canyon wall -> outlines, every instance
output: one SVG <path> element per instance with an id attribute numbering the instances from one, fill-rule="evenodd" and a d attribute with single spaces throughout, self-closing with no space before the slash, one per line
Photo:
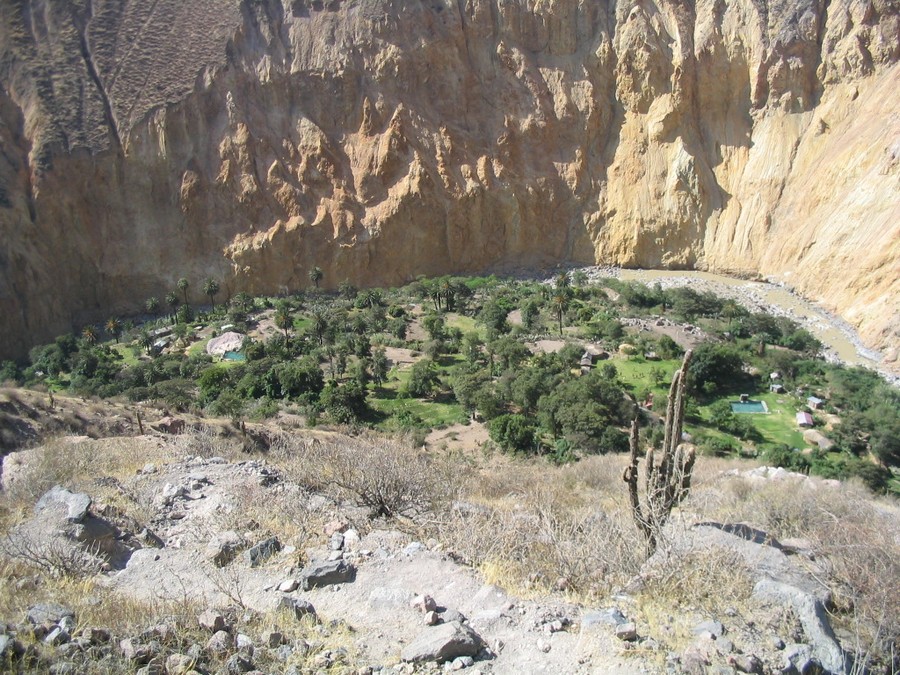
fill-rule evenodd
<path id="1" fill-rule="evenodd" d="M 900 2 L 894 0 L 33 0 L 6 0 L 0 11 L 0 357 L 14 356 L 79 324 L 138 311 L 148 296 L 162 297 L 185 275 L 197 300 L 204 277 L 219 278 L 224 292 L 276 292 L 306 287 L 311 266 L 322 267 L 326 287 L 347 279 L 359 285 L 396 285 L 423 275 L 548 266 L 562 261 L 648 267 L 692 268 L 778 277 L 850 320 L 873 347 L 897 349 L 900 337 Z"/>

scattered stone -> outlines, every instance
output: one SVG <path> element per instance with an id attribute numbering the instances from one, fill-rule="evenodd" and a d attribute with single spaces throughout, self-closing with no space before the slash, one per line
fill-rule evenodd
<path id="1" fill-rule="evenodd" d="M 0 659 L 6 659 L 19 656 L 25 651 L 22 645 L 9 635 L 0 634 Z"/>
<path id="2" fill-rule="evenodd" d="M 63 628 L 58 626 L 52 629 L 44 639 L 44 643 L 49 645 L 56 646 L 64 644 L 69 642 L 71 638 L 69 633 Z"/>
<path id="3" fill-rule="evenodd" d="M 330 551 L 327 560 L 331 562 L 343 559 L 344 555 L 343 551 L 338 550 L 336 551 Z"/>
<path id="4" fill-rule="evenodd" d="M 342 533 L 348 528 L 348 524 L 346 522 L 339 520 L 331 521 L 324 526 L 324 532 L 326 536 L 330 537 L 336 533 Z"/>
<path id="5" fill-rule="evenodd" d="M 461 656 L 453 660 L 451 664 L 451 670 L 458 671 L 474 665 L 474 659 L 470 656 Z"/>
<path id="6" fill-rule="evenodd" d="M 758 675 L 762 675 L 763 669 L 761 661 L 755 655 L 731 655 L 728 660 L 729 664 L 733 666 L 737 671 L 745 673 L 752 673 Z"/>
<path id="7" fill-rule="evenodd" d="M 777 650 L 781 650 L 785 648 L 785 643 L 781 638 L 777 637 L 770 638 L 770 644 L 773 648 Z"/>
<path id="8" fill-rule="evenodd" d="M 245 559 L 251 567 L 257 567 L 282 549 L 280 541 L 274 536 L 264 540 L 246 551 L 244 554 Z"/>
<path id="9" fill-rule="evenodd" d="M 243 673 L 248 673 L 254 669 L 254 666 L 251 658 L 244 654 L 237 653 L 239 654 L 234 654 L 225 662 L 224 671 L 229 675 L 239 675 Z"/>
<path id="10" fill-rule="evenodd" d="M 551 634 L 563 631 L 565 626 L 564 622 L 561 620 L 555 620 L 544 624 L 543 629 L 547 632 Z"/>
<path id="11" fill-rule="evenodd" d="M 35 512 L 40 513 L 50 508 L 62 506 L 67 510 L 66 520 L 71 523 L 81 523 L 87 515 L 92 500 L 88 495 L 81 493 L 73 493 L 58 485 L 52 488 L 41 497 L 35 506 Z"/>
<path id="12" fill-rule="evenodd" d="M 232 639 L 230 635 L 222 629 L 213 634 L 206 644 L 206 649 L 211 653 L 221 655 L 226 653 L 232 649 Z"/>
<path id="13" fill-rule="evenodd" d="M 536 642 L 537 649 L 543 653 L 548 653 L 551 649 L 551 644 L 545 640 L 541 639 Z"/>
<path id="14" fill-rule="evenodd" d="M 283 633 L 279 631 L 268 631 L 262 634 L 262 642 L 270 648 L 275 648 L 280 646 L 286 644 L 286 639 Z"/>
<path id="15" fill-rule="evenodd" d="M 174 435 L 183 433 L 185 426 L 185 420 L 168 416 L 163 418 L 151 426 L 151 428 L 162 433 Z"/>
<path id="16" fill-rule="evenodd" d="M 411 603 L 412 607 L 422 612 L 433 612 L 437 610 L 437 605 L 434 599 L 428 595 L 417 595 Z"/>
<path id="17" fill-rule="evenodd" d="M 485 644 L 479 635 L 468 626 L 456 622 L 452 622 L 433 627 L 427 628 L 411 643 L 404 648 L 401 655 L 402 660 L 408 662 L 423 662 L 427 661 L 442 662 L 461 656 L 476 656 Z"/>
<path id="18" fill-rule="evenodd" d="M 168 656 L 165 665 L 167 675 L 185 675 L 193 669 L 194 659 L 185 654 L 176 653 Z"/>
<path id="19" fill-rule="evenodd" d="M 554 586 L 555 590 L 562 592 L 569 590 L 571 588 L 571 584 L 568 578 L 564 577 L 560 577 L 555 581 Z"/>
<path id="20" fill-rule="evenodd" d="M 227 624 L 224 616 L 220 613 L 212 609 L 208 609 L 198 616 L 198 622 L 201 627 L 214 633 L 227 630 Z"/>
<path id="21" fill-rule="evenodd" d="M 65 617 L 74 617 L 74 612 L 66 607 L 56 603 L 40 603 L 29 608 L 26 614 L 26 618 L 28 622 L 34 625 L 49 624 L 57 624 Z"/>
<path id="22" fill-rule="evenodd" d="M 433 626 L 438 624 L 441 622 L 441 618 L 436 611 L 430 611 L 425 613 L 424 617 L 424 621 L 425 625 L 429 626 Z"/>
<path id="23" fill-rule="evenodd" d="M 356 567 L 344 560 L 336 560 L 309 564 L 301 573 L 302 588 L 307 591 L 313 588 L 326 586 L 334 584 L 351 582 L 355 579 Z"/>
<path id="24" fill-rule="evenodd" d="M 73 663 L 64 661 L 60 661 L 49 665 L 48 672 L 52 675 L 76 675 L 78 671 Z"/>
<path id="25" fill-rule="evenodd" d="M 359 533 L 356 529 L 349 529 L 343 533 L 343 543 L 344 549 L 355 550 L 358 546 L 361 540 Z"/>
<path id="26" fill-rule="evenodd" d="M 582 616 L 581 624 L 583 628 L 599 625 L 618 626 L 627 623 L 626 617 L 616 608 L 609 608 L 604 610 L 587 612 Z"/>
<path id="27" fill-rule="evenodd" d="M 723 624 L 718 621 L 713 620 L 709 620 L 697 624 L 693 629 L 693 633 L 696 635 L 702 635 L 707 634 L 713 638 L 721 637 L 725 631 Z"/>
<path id="28" fill-rule="evenodd" d="M 635 623 L 633 622 L 627 622 L 622 624 L 617 625 L 615 629 L 615 634 L 617 638 L 623 641 L 633 641 L 637 640 L 638 636 Z"/>
<path id="29" fill-rule="evenodd" d="M 464 623 L 468 620 L 462 613 L 457 610 L 453 609 L 448 609 L 439 615 L 443 623 L 455 622 Z"/>
<path id="30" fill-rule="evenodd" d="M 402 553 L 407 556 L 411 556 L 421 552 L 425 550 L 425 546 L 420 542 L 412 542 L 403 549 Z"/>
<path id="31" fill-rule="evenodd" d="M 246 545 L 244 541 L 235 531 L 226 531 L 216 535 L 210 540 L 206 548 L 208 558 L 218 567 L 223 567 L 229 564 L 236 557 L 238 552 Z"/>
<path id="32" fill-rule="evenodd" d="M 152 654 L 150 646 L 142 644 L 131 638 L 126 638 L 120 641 L 119 646 L 122 656 L 127 660 L 137 663 L 146 663 L 151 658 Z"/>
<path id="33" fill-rule="evenodd" d="M 254 644 L 251 638 L 244 634 L 239 633 L 236 637 L 235 643 L 237 650 L 246 653 L 252 656 L 254 652 Z"/>
<path id="34" fill-rule="evenodd" d="M 329 544 L 332 551 L 339 551 L 343 549 L 344 543 L 344 538 L 343 534 L 337 532 L 331 535 Z"/>
<path id="35" fill-rule="evenodd" d="M 283 595 L 279 604 L 293 613 L 295 618 L 299 620 L 306 616 L 316 617 L 316 611 L 311 603 L 302 599 Z"/>
<path id="36" fill-rule="evenodd" d="M 295 579 L 288 579 L 281 582 L 277 587 L 280 592 L 289 593 L 295 591 L 299 586 L 299 582 Z"/>

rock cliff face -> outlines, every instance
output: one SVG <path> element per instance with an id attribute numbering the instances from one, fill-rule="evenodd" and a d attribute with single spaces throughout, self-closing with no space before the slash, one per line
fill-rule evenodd
<path id="1" fill-rule="evenodd" d="M 305 286 L 313 264 L 325 270 L 325 283 L 398 284 L 417 276 L 569 261 L 777 275 L 858 325 L 869 344 L 885 347 L 900 344 L 900 2 L 894 0 L 263 0 L 11 0 L 0 7 L 0 356 L 11 356 L 78 323 L 138 310 L 149 295 L 164 296 L 180 276 L 190 277 L 197 298 L 202 277 L 215 276 L 225 291 L 271 292 Z"/>

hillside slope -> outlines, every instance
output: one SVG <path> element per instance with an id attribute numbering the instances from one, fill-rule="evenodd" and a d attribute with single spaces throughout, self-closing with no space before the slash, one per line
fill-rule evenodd
<path id="1" fill-rule="evenodd" d="M 0 6 L 0 355 L 16 355 L 76 323 L 138 310 L 149 295 L 164 296 L 180 276 L 188 276 L 197 299 L 204 276 L 221 278 L 223 291 L 274 292 L 306 286 L 313 264 L 325 270 L 324 283 L 397 284 L 419 275 L 574 262 L 705 269 L 778 276 L 857 325 L 870 346 L 897 347 L 900 341 L 900 65 L 900 5 L 895 1 L 587 2 L 583 0 L 339 0 L 55 1 L 24 0 Z"/>

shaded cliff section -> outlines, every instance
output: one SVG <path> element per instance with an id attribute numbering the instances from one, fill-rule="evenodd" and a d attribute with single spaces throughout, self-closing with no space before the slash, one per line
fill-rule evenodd
<path id="1" fill-rule="evenodd" d="M 197 301 L 203 277 L 216 276 L 225 291 L 276 292 L 305 287 L 314 264 L 325 270 L 325 284 L 398 285 L 418 275 L 534 267 L 569 262 L 700 269 L 777 276 L 848 318 L 874 347 L 897 348 L 900 337 L 900 2 L 833 0 L 640 1 L 550 0 L 191 0 L 9 0 L 0 9 L 0 357 L 14 356 L 80 324 L 140 310 L 147 296 L 163 297 L 181 275 L 189 278 Z"/>

